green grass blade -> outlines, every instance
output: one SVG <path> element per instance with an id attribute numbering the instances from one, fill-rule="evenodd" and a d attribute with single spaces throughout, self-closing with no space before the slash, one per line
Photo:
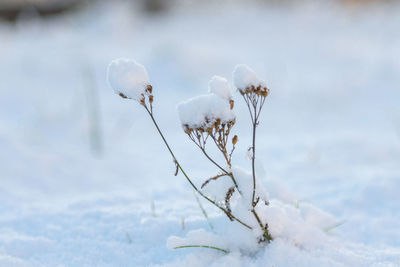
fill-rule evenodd
<path id="1" fill-rule="evenodd" d="M 342 225 L 347 221 L 344 220 L 339 222 L 338 222 L 333 225 L 328 227 L 324 229 L 324 232 L 328 233 L 329 232 L 334 229 Z"/>
<path id="2" fill-rule="evenodd" d="M 186 246 L 182 246 L 174 247 L 174 249 L 189 248 L 204 248 L 213 249 L 224 253 L 227 254 L 229 253 L 229 251 L 224 249 L 212 246 L 202 245 L 184 245 Z"/>

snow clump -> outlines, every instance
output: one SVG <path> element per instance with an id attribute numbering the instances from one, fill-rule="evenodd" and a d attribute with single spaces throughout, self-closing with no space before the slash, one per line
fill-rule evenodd
<path id="1" fill-rule="evenodd" d="M 209 94 L 201 95 L 190 99 L 179 104 L 178 105 L 178 111 L 181 123 L 185 130 L 190 129 L 199 129 L 206 130 L 211 127 L 217 122 L 222 124 L 226 124 L 235 121 L 235 115 L 232 110 L 233 107 L 232 102 L 232 94 L 227 81 L 225 78 L 218 76 L 213 76 L 209 83 Z"/>
<path id="2" fill-rule="evenodd" d="M 230 108 L 230 104 L 225 100 L 221 98 L 214 94 L 207 94 L 195 97 L 183 102 L 178 105 L 178 111 L 181 122 L 184 127 L 193 128 L 191 129 L 201 128 L 205 130 L 210 127 L 219 119 L 222 124 L 230 122 L 235 120 L 235 115 Z"/>
<path id="3" fill-rule="evenodd" d="M 220 76 L 214 75 L 209 82 L 209 93 L 213 93 L 222 98 L 228 100 L 228 101 L 232 99 L 232 94 L 228 81 L 224 78 Z"/>
<path id="4" fill-rule="evenodd" d="M 233 76 L 234 84 L 237 89 L 242 89 L 242 90 L 252 86 L 258 87 L 259 86 L 264 87 L 262 88 L 267 87 L 265 82 L 258 77 L 257 75 L 251 68 L 244 64 L 240 64 L 235 67 L 235 68 L 233 72 Z"/>
<path id="5" fill-rule="evenodd" d="M 121 97 L 128 98 L 140 101 L 146 92 L 146 90 L 150 84 L 147 72 L 144 66 L 140 64 L 133 60 L 125 58 L 119 58 L 114 60 L 109 64 L 107 72 L 108 81 L 110 85 L 114 90 L 116 94 L 120 95 Z"/>

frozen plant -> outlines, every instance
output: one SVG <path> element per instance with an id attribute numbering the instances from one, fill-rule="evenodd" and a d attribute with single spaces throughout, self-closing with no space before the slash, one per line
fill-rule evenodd
<path id="1" fill-rule="evenodd" d="M 256 129 L 259 123 L 259 117 L 266 98 L 269 94 L 269 90 L 263 81 L 246 65 L 237 65 L 233 73 L 233 77 L 235 86 L 243 98 L 249 110 L 252 126 L 252 144 L 249 149 L 251 153 L 252 171 L 250 173 L 232 165 L 232 158 L 238 139 L 238 135 L 231 136 L 232 129 L 236 122 L 236 117 L 233 111 L 234 107 L 234 102 L 229 84 L 225 78 L 214 76 L 209 83 L 208 94 L 198 96 L 178 104 L 178 110 L 183 130 L 204 155 L 216 168 L 217 172 L 207 179 L 198 187 L 183 169 L 158 125 L 154 116 L 153 107 L 154 100 L 153 89 L 149 81 L 147 73 L 143 66 L 130 59 L 116 59 L 111 62 L 108 68 L 108 79 L 111 86 L 117 94 L 124 98 L 136 100 L 147 112 L 171 155 L 176 166 L 176 175 L 181 172 L 189 183 L 198 194 L 223 212 L 230 221 L 234 221 L 253 232 L 260 243 L 269 243 L 272 239 L 265 216 L 260 216 L 260 211 L 264 211 L 269 204 L 268 198 L 256 176 L 254 163 L 256 148 Z M 216 147 L 222 156 L 223 163 L 210 156 L 207 149 L 210 144 Z"/>

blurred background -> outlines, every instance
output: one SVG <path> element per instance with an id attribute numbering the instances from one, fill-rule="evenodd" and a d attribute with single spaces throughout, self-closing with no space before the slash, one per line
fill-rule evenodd
<path id="1" fill-rule="evenodd" d="M 225 76 L 230 82 L 234 65 L 246 62 L 269 84 L 271 94 L 266 103 L 258 134 L 258 172 L 266 188 L 273 197 L 276 188 L 286 188 L 288 197 L 311 202 L 341 219 L 352 222 L 343 225 L 348 238 L 368 243 L 400 245 L 399 221 L 400 199 L 400 1 L 356 0 L 256 0 L 252 1 L 178 0 L 97 1 L 93 0 L 0 0 L 0 217 L 15 216 L 64 207 L 89 199 L 93 205 L 111 207 L 116 203 L 135 203 L 150 208 L 149 199 L 173 203 L 190 198 L 192 193 L 182 177 L 174 177 L 174 164 L 141 107 L 134 102 L 121 99 L 114 94 L 106 82 L 106 69 L 109 62 L 116 57 L 131 57 L 146 66 L 154 88 L 156 117 L 182 163 L 198 183 L 214 171 L 201 156 L 182 131 L 175 107 L 180 101 L 206 92 L 208 81 L 214 74 Z M 239 140 L 235 164 L 250 170 L 250 163 L 245 156 L 250 143 L 249 118 L 244 105 L 235 93 L 237 120 L 236 130 Z M 386 226 L 378 232 L 372 231 L 377 225 Z M 351 231 L 355 225 L 363 225 L 356 231 Z"/>

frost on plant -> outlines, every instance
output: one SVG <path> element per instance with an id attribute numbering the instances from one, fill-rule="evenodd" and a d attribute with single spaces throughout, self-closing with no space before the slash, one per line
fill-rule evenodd
<path id="1" fill-rule="evenodd" d="M 227 218 L 241 228 L 253 233 L 254 240 L 258 240 L 258 244 L 267 244 L 278 236 L 296 239 L 296 235 L 300 235 L 308 230 L 306 220 L 300 210 L 275 201 L 271 205 L 266 192 L 257 178 L 255 170 L 256 146 L 256 131 L 260 122 L 259 118 L 266 99 L 269 94 L 269 90 L 264 82 L 247 65 L 237 65 L 233 73 L 234 85 L 248 108 L 251 124 L 252 142 L 249 148 L 249 152 L 251 163 L 251 171 L 246 171 L 232 165 L 232 159 L 239 137 L 231 134 L 236 122 L 233 96 L 228 82 L 224 77 L 214 76 L 209 83 L 208 94 L 197 96 L 178 104 L 179 116 L 183 130 L 191 141 L 197 146 L 214 169 L 211 174 L 198 184 L 193 181 L 185 171 L 176 157 L 158 125 L 153 112 L 153 106 L 155 99 L 145 68 L 131 59 L 118 59 L 111 62 L 108 70 L 108 76 L 110 84 L 121 97 L 138 100 L 147 112 L 171 155 L 176 166 L 176 175 L 180 172 L 195 191 L 202 197 L 223 212 Z M 169 241 L 169 248 L 198 247 L 215 249 L 218 242 L 210 238 L 211 245 L 198 239 L 198 234 L 192 241 L 193 243 L 185 243 L 183 239 L 173 238 Z M 219 153 L 220 157 L 212 157 L 208 152 L 209 146 L 216 148 Z M 296 232 L 296 220 L 302 229 Z M 225 247 L 229 246 L 229 242 L 225 242 Z M 315 228 L 310 228 L 310 233 Z M 242 242 L 247 238 L 241 238 Z"/>

